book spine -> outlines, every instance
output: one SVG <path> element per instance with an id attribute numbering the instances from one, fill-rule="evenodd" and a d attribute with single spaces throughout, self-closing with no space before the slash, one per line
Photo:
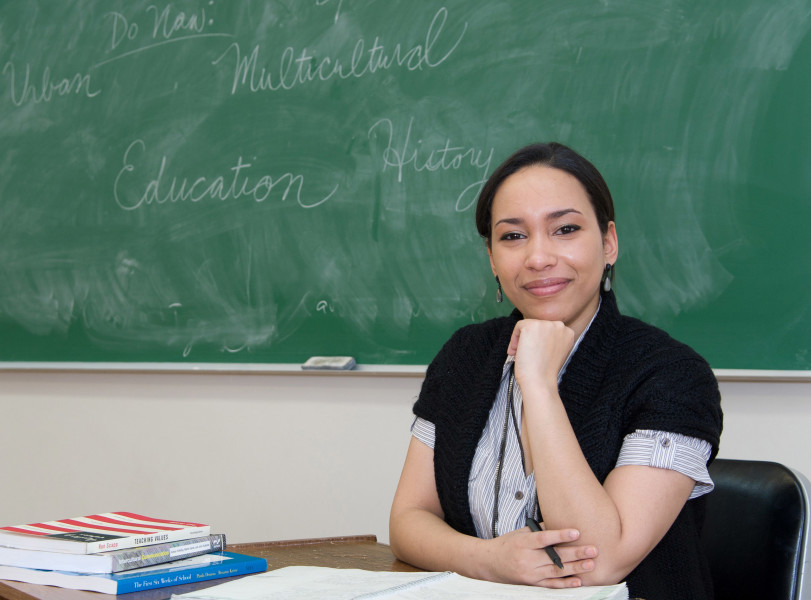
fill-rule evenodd
<path id="1" fill-rule="evenodd" d="M 114 539 L 89 542 L 86 543 L 85 553 L 94 553 L 107 552 L 132 548 L 172 542 L 202 537 L 210 535 L 210 527 L 203 526 L 198 528 L 172 531 L 167 531 L 142 535 L 119 537 Z"/>
<path id="2" fill-rule="evenodd" d="M 268 567 L 265 559 L 246 556 L 244 560 L 234 561 L 233 565 L 227 561 L 213 565 L 203 566 L 189 570 L 181 571 L 177 573 L 151 575 L 147 573 L 140 577 L 119 581 L 115 594 L 120 594 L 151 589 L 192 583 L 215 579 L 262 572 Z"/>
<path id="3" fill-rule="evenodd" d="M 216 534 L 202 538 L 198 538 L 123 550 L 106 553 L 111 557 L 111 572 L 118 572 L 165 563 L 204 554 L 226 550 L 225 534 Z"/>

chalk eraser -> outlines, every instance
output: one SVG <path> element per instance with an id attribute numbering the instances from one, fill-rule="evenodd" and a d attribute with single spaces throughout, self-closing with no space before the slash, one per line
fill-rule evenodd
<path id="1" fill-rule="evenodd" d="M 356 366 L 356 362 L 353 357 L 343 356 L 316 356 L 309 358 L 300 368 L 307 370 L 351 370 Z"/>

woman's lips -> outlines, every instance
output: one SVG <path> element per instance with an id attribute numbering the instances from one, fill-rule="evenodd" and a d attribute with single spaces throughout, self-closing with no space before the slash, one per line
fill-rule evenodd
<path id="1" fill-rule="evenodd" d="M 563 278 L 547 278 L 545 279 L 535 280 L 525 284 L 522 287 L 530 293 L 536 296 L 549 296 L 557 293 L 567 286 L 570 280 Z"/>

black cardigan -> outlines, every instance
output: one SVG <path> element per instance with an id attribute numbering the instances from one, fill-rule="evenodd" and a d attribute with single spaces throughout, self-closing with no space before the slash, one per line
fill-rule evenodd
<path id="1" fill-rule="evenodd" d="M 601 308 L 568 366 L 559 386 L 561 398 L 586 460 L 601 484 L 616 464 L 624 436 L 640 428 L 667 431 L 704 439 L 712 445 L 711 461 L 717 452 L 723 422 L 717 382 L 708 364 L 690 348 L 670 338 L 665 332 L 619 313 L 613 293 L 603 293 Z M 434 459 L 437 490 L 446 521 L 457 531 L 475 536 L 475 529 L 469 508 L 468 479 L 475 451 L 497 393 L 511 333 L 521 314 L 516 310 L 509 316 L 462 328 L 451 337 L 429 367 L 413 412 L 436 425 Z M 704 511 L 704 497 L 688 501 L 666 536 L 627 578 L 630 596 L 663 600 L 667 598 L 712 599 L 712 583 L 699 540 Z"/>

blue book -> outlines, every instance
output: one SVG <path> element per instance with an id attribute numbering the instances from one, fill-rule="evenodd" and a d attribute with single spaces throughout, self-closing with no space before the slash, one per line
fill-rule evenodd
<path id="1" fill-rule="evenodd" d="M 174 562 L 117 573 L 91 574 L 62 571 L 44 570 L 0 565 L 0 579 L 5 579 L 43 585 L 49 585 L 73 589 L 94 591 L 109 594 L 119 594 L 235 576 L 267 571 L 267 563 L 265 559 L 231 552 L 217 552 L 189 558 Z"/>

